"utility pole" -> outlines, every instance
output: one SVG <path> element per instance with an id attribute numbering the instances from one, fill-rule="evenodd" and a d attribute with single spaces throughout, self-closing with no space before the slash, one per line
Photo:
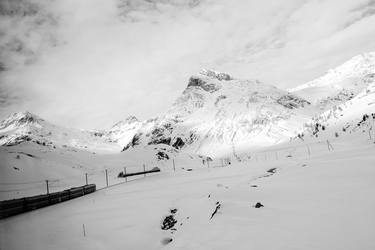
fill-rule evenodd
<path id="1" fill-rule="evenodd" d="M 124 167 L 124 170 L 125 182 L 127 182 L 127 178 L 126 173 L 127 175 L 126 171 L 126 167 Z"/>
<path id="2" fill-rule="evenodd" d="M 47 179 L 46 182 L 47 196 L 49 193 L 49 182 Z"/>
<path id="3" fill-rule="evenodd" d="M 329 152 L 331 150 L 333 150 L 333 146 L 330 144 L 328 140 L 327 139 L 327 144 Z"/>

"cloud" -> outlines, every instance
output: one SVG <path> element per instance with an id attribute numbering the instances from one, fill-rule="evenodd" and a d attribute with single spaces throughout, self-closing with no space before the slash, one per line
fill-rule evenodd
<path id="1" fill-rule="evenodd" d="M 9 53 L 9 48 L 0 47 L 0 53 L 17 62 L 0 75 L 0 91 L 7 91 L 7 96 L 17 96 L 17 100 L 5 106 L 0 103 L 0 116 L 16 110 L 28 109 L 51 121 L 67 126 L 90 128 L 108 127 L 120 119 L 132 114 L 144 119 L 163 113 L 186 87 L 188 77 L 202 68 L 212 68 L 230 73 L 239 78 L 256 78 L 283 88 L 292 87 L 312 79 L 357 54 L 375 49 L 375 21 L 373 13 L 373 1 L 360 0 L 356 1 L 347 0 L 313 1 L 293 0 L 283 1 L 275 0 L 255 1 L 239 0 L 235 1 L 215 0 L 162 0 L 158 1 L 134 0 L 56 0 L 47 5 L 42 1 L 33 0 L 41 9 L 34 16 L 26 18 L 1 16 L 4 20 L 16 22 L 18 28 L 15 34 L 5 23 L 0 30 L 6 37 L 16 36 L 27 48 L 32 48 L 32 60 L 27 61 L 22 53 Z M 46 17 L 51 17 L 52 23 L 39 21 Z"/>

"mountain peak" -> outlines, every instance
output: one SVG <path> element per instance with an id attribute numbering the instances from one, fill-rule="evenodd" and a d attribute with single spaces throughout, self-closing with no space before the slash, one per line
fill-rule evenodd
<path id="1" fill-rule="evenodd" d="M 120 121 L 113 125 L 110 131 L 120 131 L 129 127 L 140 123 L 140 122 L 135 116 L 131 115 L 125 118 L 125 119 Z"/>
<path id="2" fill-rule="evenodd" d="M 132 115 L 131 115 L 129 116 L 128 117 L 124 119 L 124 122 L 132 123 L 135 122 L 139 122 L 139 120 L 137 119 L 138 118 Z"/>
<path id="3" fill-rule="evenodd" d="M 43 121 L 43 119 L 42 119 L 36 115 L 31 113 L 27 111 L 22 111 L 24 112 L 17 112 L 12 114 L 2 121 L 0 123 L 0 129 L 3 129 L 10 126 L 17 127 L 18 127 L 31 124 L 38 123 L 39 121 Z"/>
<path id="4" fill-rule="evenodd" d="M 226 81 L 233 80 L 233 79 L 229 74 L 212 70 L 208 69 L 203 69 L 198 73 L 201 75 L 215 79 L 222 81 L 224 80 Z"/>
<path id="5" fill-rule="evenodd" d="M 187 87 L 197 87 L 211 93 L 216 91 L 220 89 L 221 87 L 220 81 L 226 81 L 233 80 L 233 79 L 229 74 L 210 70 L 208 70 L 204 69 L 199 72 L 199 74 L 191 76 Z"/>

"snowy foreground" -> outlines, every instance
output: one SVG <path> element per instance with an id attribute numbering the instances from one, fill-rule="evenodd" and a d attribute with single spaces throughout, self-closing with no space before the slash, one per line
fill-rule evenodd
<path id="1" fill-rule="evenodd" d="M 0 249 L 81 249 L 255 249 L 375 249 L 375 164 L 374 143 L 359 141 L 338 141 L 334 146 L 334 151 L 328 151 L 326 145 L 314 148 L 310 158 L 304 154 L 265 160 L 259 159 L 218 168 L 195 168 L 191 171 L 179 170 L 175 172 L 165 172 L 98 191 L 91 195 L 0 221 Z M 161 226 L 164 218 L 172 214 L 177 222 L 172 229 L 162 230 Z M 257 208 L 253 207 L 258 201 L 265 207 Z M 217 213 L 210 219 L 217 207 Z"/>

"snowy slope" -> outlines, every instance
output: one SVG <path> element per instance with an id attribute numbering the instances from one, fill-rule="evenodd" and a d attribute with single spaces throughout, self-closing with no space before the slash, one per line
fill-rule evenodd
<path id="1" fill-rule="evenodd" d="M 338 136 L 348 134 L 348 133 L 363 132 L 369 133 L 370 138 L 375 136 L 374 132 L 375 128 L 374 124 L 375 120 L 375 73 L 366 75 L 361 81 L 364 85 L 360 92 L 345 101 L 342 101 L 328 108 L 323 112 L 315 116 L 306 124 L 304 133 L 307 134 L 313 135 L 317 137 L 322 134 L 326 134 L 323 136 L 333 135 Z"/>
<path id="2" fill-rule="evenodd" d="M 125 150 L 131 146 L 145 145 L 166 144 L 178 149 L 182 148 L 186 151 L 203 155 L 216 156 L 235 153 L 237 147 L 257 148 L 275 144 L 288 140 L 297 134 L 302 128 L 303 123 L 311 117 L 311 112 L 308 101 L 273 86 L 262 83 L 256 80 L 237 80 L 224 73 L 205 70 L 189 79 L 188 86 L 165 115 L 152 119 L 144 123 L 135 137 Z"/>
<path id="3" fill-rule="evenodd" d="M 223 168 L 202 168 L 188 172 L 182 171 L 161 174 L 96 192 L 91 195 L 0 221 L 1 238 L 0 245 L 1 249 L 114 249 L 260 249 L 293 249 L 350 250 L 354 249 L 371 250 L 375 248 L 375 243 L 373 238 L 375 217 L 375 191 L 374 144 L 366 143 L 365 138 L 352 137 L 348 140 L 339 139 L 333 143 L 335 151 L 328 151 L 325 145 L 314 148 L 311 156 L 294 154 L 293 157 L 252 161 Z M 172 214 L 177 223 L 170 229 L 162 231 L 161 226 L 165 218 Z M 258 201 L 265 206 L 258 209 L 254 207 Z M 85 237 L 82 231 L 85 225 Z M 218 206 L 217 213 L 212 216 Z"/>
<path id="4" fill-rule="evenodd" d="M 313 104 L 318 106 L 320 110 L 324 111 L 336 105 L 338 105 L 353 98 L 366 88 L 367 88 L 369 82 L 372 82 L 375 74 L 375 52 L 363 54 L 354 57 L 336 68 L 329 70 L 326 74 L 319 78 L 297 87 L 289 90 L 291 92 L 308 100 Z"/>

